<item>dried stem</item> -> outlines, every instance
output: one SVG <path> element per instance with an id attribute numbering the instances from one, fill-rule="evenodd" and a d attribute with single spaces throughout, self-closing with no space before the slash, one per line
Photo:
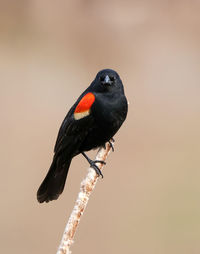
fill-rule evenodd
<path id="1" fill-rule="evenodd" d="M 88 173 L 85 179 L 81 182 L 80 191 L 74 207 L 66 226 L 63 235 L 60 245 L 58 249 L 57 254 L 69 254 L 71 253 L 70 248 L 74 240 L 74 236 L 77 229 L 77 227 L 80 221 L 81 216 L 83 213 L 87 205 L 89 198 L 89 197 L 93 190 L 96 184 L 98 177 L 94 169 L 90 167 L 88 170 Z M 108 143 L 107 142 L 105 149 L 101 148 L 98 152 L 95 160 L 105 161 L 112 148 L 110 144 Z M 102 163 L 97 163 L 98 166 L 100 170 L 104 167 Z M 112 145 L 114 144 L 113 140 L 111 140 Z"/>

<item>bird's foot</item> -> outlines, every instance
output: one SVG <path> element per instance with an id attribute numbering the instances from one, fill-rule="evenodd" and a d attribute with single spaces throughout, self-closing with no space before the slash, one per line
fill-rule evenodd
<path id="1" fill-rule="evenodd" d="M 114 152 L 114 147 L 111 141 L 108 141 L 109 144 L 113 152 Z"/>
<path id="2" fill-rule="evenodd" d="M 92 167 L 94 169 L 98 176 L 101 176 L 103 179 L 103 175 L 101 171 L 97 165 L 95 164 L 97 163 L 101 163 L 105 165 L 106 163 L 103 161 L 96 160 L 94 161 L 90 160 L 89 164 L 90 162 L 90 167 Z"/>
<path id="3" fill-rule="evenodd" d="M 100 163 L 104 165 L 106 165 L 106 162 L 101 160 L 94 160 L 94 161 L 89 158 L 83 151 L 82 153 L 85 158 L 86 158 L 90 165 L 90 167 L 92 167 L 94 169 L 98 176 L 101 176 L 103 179 L 103 175 L 101 171 L 97 165 L 96 164 L 96 163 Z"/>
<path id="4" fill-rule="evenodd" d="M 91 161 L 95 163 L 100 163 L 104 165 L 106 165 L 106 162 L 102 160 L 93 160 L 95 161 Z"/>
<path id="5" fill-rule="evenodd" d="M 113 142 L 115 142 L 114 138 L 111 138 L 108 142 L 113 152 L 114 152 L 114 147 L 112 143 Z M 106 142 L 103 146 L 104 149 L 106 149 Z"/>

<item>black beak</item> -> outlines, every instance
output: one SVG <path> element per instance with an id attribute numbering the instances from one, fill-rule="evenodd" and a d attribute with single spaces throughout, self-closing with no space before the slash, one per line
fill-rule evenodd
<path id="1" fill-rule="evenodd" d="M 112 82 L 109 76 L 107 74 L 102 82 L 104 86 L 105 85 L 111 85 L 112 83 Z"/>

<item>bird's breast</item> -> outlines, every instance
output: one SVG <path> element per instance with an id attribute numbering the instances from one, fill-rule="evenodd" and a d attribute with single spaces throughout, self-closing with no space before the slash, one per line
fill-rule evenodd
<path id="1" fill-rule="evenodd" d="M 104 126 L 104 128 L 112 129 L 117 130 L 121 125 L 125 119 L 127 114 L 127 101 L 124 95 L 120 95 L 118 94 L 116 95 L 111 96 L 113 97 L 107 96 L 96 96 L 96 98 L 94 108 L 95 108 L 93 112 L 94 116 L 97 121 L 99 121 L 99 124 Z"/>

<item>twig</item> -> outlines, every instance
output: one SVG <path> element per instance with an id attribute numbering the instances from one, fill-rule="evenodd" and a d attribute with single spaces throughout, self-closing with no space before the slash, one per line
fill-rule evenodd
<path id="1" fill-rule="evenodd" d="M 80 221 L 81 216 L 83 213 L 87 205 L 89 198 L 89 197 L 93 190 L 96 184 L 98 177 L 94 169 L 89 167 L 88 172 L 88 173 L 85 179 L 81 182 L 80 191 L 74 207 L 66 226 L 63 235 L 60 245 L 58 249 L 57 254 L 69 254 L 71 253 L 70 248 L 73 243 L 74 236 L 77 229 L 77 227 Z M 114 144 L 113 140 L 111 140 L 110 143 L 107 143 L 105 149 L 101 148 L 98 152 L 95 160 L 105 161 L 112 148 L 113 143 Z M 100 170 L 104 167 L 102 163 L 97 164 Z"/>

